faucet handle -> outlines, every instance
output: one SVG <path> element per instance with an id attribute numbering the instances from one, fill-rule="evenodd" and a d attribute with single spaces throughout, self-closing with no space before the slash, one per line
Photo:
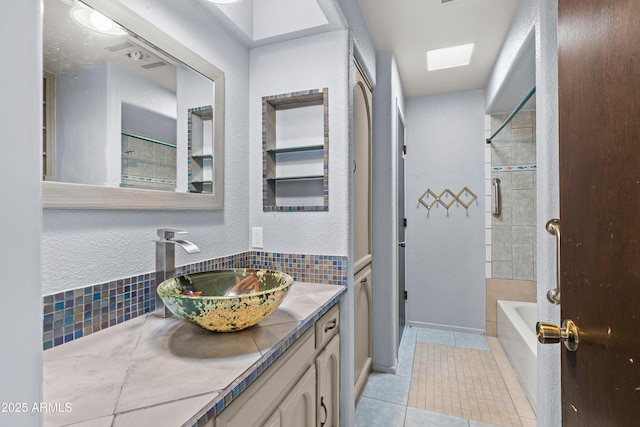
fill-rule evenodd
<path id="1" fill-rule="evenodd" d="M 187 231 L 172 229 L 168 229 L 160 228 L 162 229 L 157 229 L 157 233 L 158 237 L 164 240 L 169 240 L 173 239 L 176 235 L 188 234 L 188 232 Z"/>

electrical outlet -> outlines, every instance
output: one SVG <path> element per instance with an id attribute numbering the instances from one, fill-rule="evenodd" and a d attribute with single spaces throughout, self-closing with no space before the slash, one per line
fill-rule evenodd
<path id="1" fill-rule="evenodd" d="M 259 249 L 263 248 L 263 227 L 252 227 L 252 247 L 255 248 Z"/>

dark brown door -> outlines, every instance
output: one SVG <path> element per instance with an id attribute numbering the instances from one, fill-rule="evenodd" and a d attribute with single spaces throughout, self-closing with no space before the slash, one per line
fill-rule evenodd
<path id="1" fill-rule="evenodd" d="M 562 426 L 640 426 L 640 0 L 559 0 L 558 46 L 559 59 L 560 202 L 562 299 L 561 318 L 573 320 L 578 328 L 580 342 L 576 353 L 562 348 Z"/>

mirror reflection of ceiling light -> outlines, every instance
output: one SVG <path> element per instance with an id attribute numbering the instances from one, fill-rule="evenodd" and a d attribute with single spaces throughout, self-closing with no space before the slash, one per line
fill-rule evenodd
<path id="1" fill-rule="evenodd" d="M 146 55 L 144 52 L 140 51 L 131 51 L 126 54 L 131 60 L 136 61 L 140 61 L 145 60 L 149 58 L 149 55 Z"/>
<path id="2" fill-rule="evenodd" d="M 432 71 L 468 65 L 470 61 L 474 46 L 474 43 L 470 44 L 462 45 L 439 49 L 429 50 L 426 52 L 427 60 L 427 67 L 428 71 Z"/>
<path id="3" fill-rule="evenodd" d="M 84 5 L 78 4 L 70 12 L 73 19 L 84 27 L 103 34 L 116 36 L 126 34 L 126 32 L 117 24 L 109 18 L 98 12 Z"/>

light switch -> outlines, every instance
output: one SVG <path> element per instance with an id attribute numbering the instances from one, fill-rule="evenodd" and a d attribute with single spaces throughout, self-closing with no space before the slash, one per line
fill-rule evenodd
<path id="1" fill-rule="evenodd" d="M 263 248 L 263 227 L 252 227 L 252 247 L 255 248 L 259 248 L 259 249 Z"/>

